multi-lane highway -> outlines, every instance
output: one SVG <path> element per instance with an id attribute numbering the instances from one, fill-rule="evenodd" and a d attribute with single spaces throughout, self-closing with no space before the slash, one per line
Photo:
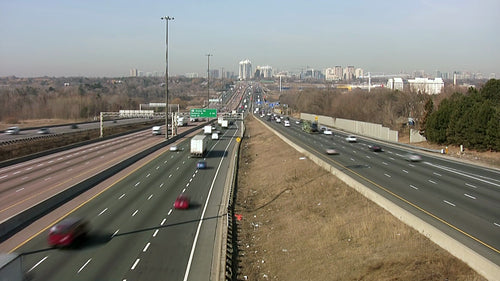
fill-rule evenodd
<path id="1" fill-rule="evenodd" d="M 200 170 L 196 169 L 196 162 L 200 159 L 189 157 L 189 140 L 179 143 L 180 152 L 165 152 L 137 169 L 121 180 L 109 186 L 99 194 L 74 209 L 68 216 L 82 217 L 90 221 L 91 229 L 90 236 L 77 247 L 68 249 L 54 249 L 47 246 L 46 229 L 28 240 L 14 251 L 24 253 L 24 266 L 34 280 L 156 280 L 160 278 L 171 280 L 207 280 L 212 272 L 213 258 L 216 242 L 216 231 L 231 155 L 240 124 L 236 123 L 228 129 L 223 131 L 220 140 L 211 140 L 206 158 L 208 169 Z M 192 203 L 188 210 L 177 210 L 172 207 L 177 196 L 182 193 L 191 197 Z"/>
<path id="2" fill-rule="evenodd" d="M 329 163 L 333 166 L 407 210 L 423 219 L 500 266 L 500 171 L 477 166 L 436 156 L 421 153 L 422 162 L 408 162 L 405 157 L 409 150 L 403 148 L 358 137 L 358 142 L 350 143 L 345 140 L 346 133 L 335 131 L 333 135 L 309 134 L 301 130 L 301 125 L 296 124 L 294 119 L 291 127 L 284 127 L 282 123 L 278 123 L 261 118 L 267 124 L 291 140 Z M 368 146 L 375 143 L 380 144 L 385 151 L 377 152 L 370 151 Z M 330 146 L 339 151 L 339 155 L 326 155 L 325 151 Z"/>

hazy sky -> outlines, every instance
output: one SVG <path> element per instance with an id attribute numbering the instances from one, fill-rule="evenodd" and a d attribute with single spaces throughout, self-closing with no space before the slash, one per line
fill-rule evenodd
<path id="1" fill-rule="evenodd" d="M 250 59 L 254 68 L 258 65 L 270 65 L 275 69 L 297 71 L 309 67 L 323 69 L 337 65 L 361 67 L 367 72 L 399 73 L 421 70 L 434 74 L 436 70 L 481 72 L 486 75 L 493 72 L 500 77 L 500 0 L 399 0 L 299 1 L 295 0 L 279 1 L 268 0 L 232 1 L 213 0 L 199 1 L 179 0 L 147 1 L 45 0 L 0 0 L 0 76 L 16 75 L 22 77 L 45 76 L 98 76 L 115 77 L 128 76 L 131 67 L 146 72 L 165 72 L 165 22 L 159 18 L 167 15 L 176 19 L 169 22 L 169 74 L 173 75 L 196 72 L 205 77 L 207 66 L 207 53 L 212 54 L 209 67 L 237 72 L 239 60 Z"/>

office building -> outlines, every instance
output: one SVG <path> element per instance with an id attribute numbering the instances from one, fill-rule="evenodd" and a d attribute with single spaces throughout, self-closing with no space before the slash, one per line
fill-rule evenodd
<path id="1" fill-rule="evenodd" d="M 410 89 L 417 92 L 431 94 L 429 95 L 439 94 L 444 87 L 444 83 L 442 78 L 435 78 L 434 80 L 427 78 L 420 78 L 416 77 L 418 78 L 408 80 L 409 85 Z"/>
<path id="2" fill-rule="evenodd" d="M 240 61 L 239 64 L 239 77 L 238 75 L 239 80 L 247 80 L 251 79 L 252 73 L 252 68 L 251 61 L 247 59 L 246 60 Z"/>

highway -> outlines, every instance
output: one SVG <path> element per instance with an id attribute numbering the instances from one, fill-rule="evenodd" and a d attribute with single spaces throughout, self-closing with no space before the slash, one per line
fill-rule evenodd
<path id="1" fill-rule="evenodd" d="M 147 148 L 151 147 L 164 141 L 164 136 L 151 136 L 150 129 L 84 146 L 37 158 L 14 165 L 0 168 L 0 222 L 64 190 L 130 157 Z M 182 127 L 180 133 L 190 127 Z"/>
<path id="2" fill-rule="evenodd" d="M 411 150 L 359 137 L 357 143 L 348 143 L 345 139 L 346 133 L 334 130 L 333 136 L 320 133 L 312 134 L 305 133 L 295 121 L 291 119 L 291 127 L 284 127 L 282 122 L 266 121 L 266 117 L 257 117 L 292 141 L 373 190 L 429 223 L 500 266 L 500 172 L 497 170 L 485 168 L 433 155 L 420 153 L 422 162 L 407 162 L 404 157 Z M 374 152 L 368 149 L 369 144 L 379 144 L 385 150 L 382 152 Z M 325 151 L 330 146 L 339 151 L 339 155 L 326 155 Z"/>
<path id="3" fill-rule="evenodd" d="M 219 141 L 211 140 L 206 160 L 209 169 L 197 170 L 196 163 L 199 159 L 189 157 L 189 141 L 182 142 L 179 146 L 181 150 L 177 152 L 165 152 L 132 172 L 121 180 L 109 186 L 101 193 L 82 204 L 71 212 L 70 216 L 82 217 L 89 220 L 92 228 L 89 238 L 74 248 L 66 249 L 54 249 L 47 246 L 46 230 L 30 239 L 15 251 L 24 253 L 24 266 L 33 280 L 157 280 L 162 278 L 170 280 L 206 280 L 210 276 L 213 265 L 212 260 L 215 244 L 215 230 L 231 156 L 239 125 L 236 124 L 227 129 Z M 192 201 L 191 207 L 187 210 L 172 209 L 175 198 L 182 193 L 189 195 Z"/>

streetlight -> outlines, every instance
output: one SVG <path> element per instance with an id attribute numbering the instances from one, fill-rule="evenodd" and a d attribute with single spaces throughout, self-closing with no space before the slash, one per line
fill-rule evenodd
<path id="1" fill-rule="evenodd" d="M 206 55 L 208 60 L 207 65 L 208 63 L 207 78 L 207 110 L 209 107 L 209 76 L 210 72 L 209 67 L 210 56 L 214 56 L 212 54 L 208 54 Z"/>
<path id="2" fill-rule="evenodd" d="M 166 24 L 166 40 L 165 38 L 166 46 L 166 54 L 165 52 L 166 64 L 165 76 L 166 82 L 166 91 L 165 89 L 166 94 L 166 98 L 165 115 L 165 138 L 168 139 L 168 23 L 170 20 L 174 20 L 174 18 L 172 17 L 167 16 L 165 17 L 161 17 L 161 20 L 165 20 Z"/>

